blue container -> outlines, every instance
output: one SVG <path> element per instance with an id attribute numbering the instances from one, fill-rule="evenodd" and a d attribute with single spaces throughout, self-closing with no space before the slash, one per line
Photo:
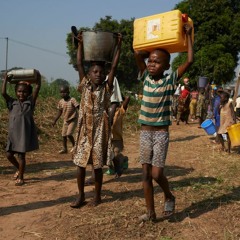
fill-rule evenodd
<path id="1" fill-rule="evenodd" d="M 214 124 L 212 120 L 210 119 L 206 119 L 201 125 L 202 128 L 206 131 L 208 135 L 215 135 L 216 133 L 216 129 Z"/>
<path id="2" fill-rule="evenodd" d="M 206 77 L 199 77 L 198 82 L 198 87 L 201 88 L 205 88 L 207 86 L 208 82 L 208 78 Z"/>

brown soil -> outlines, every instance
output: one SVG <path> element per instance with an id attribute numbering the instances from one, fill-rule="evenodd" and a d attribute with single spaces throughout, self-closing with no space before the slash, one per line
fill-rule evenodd
<path id="1" fill-rule="evenodd" d="M 96 207 L 85 206 L 80 209 L 70 209 L 70 203 L 76 198 L 77 190 L 75 172 L 76 168 L 72 162 L 70 154 L 60 155 L 56 152 L 62 147 L 58 139 L 42 143 L 39 151 L 27 154 L 27 164 L 25 177 L 26 184 L 20 187 L 16 187 L 12 178 L 14 171 L 13 167 L 8 163 L 2 151 L 0 158 L 0 239 L 90 239 L 157 239 L 161 240 L 180 239 L 188 240 L 197 239 L 240 239 L 240 180 L 239 176 L 240 168 L 240 155 L 236 152 L 240 149 L 233 148 L 231 154 L 219 152 L 216 144 L 211 143 L 211 139 L 203 130 L 198 128 L 196 122 L 188 125 L 181 124 L 177 127 L 174 122 L 170 129 L 171 140 L 167 160 L 166 173 L 172 190 L 176 198 L 176 213 L 170 219 L 161 219 L 163 204 L 163 193 L 155 183 L 155 202 L 158 219 L 157 223 L 151 223 L 139 224 L 138 217 L 145 212 L 145 205 L 141 180 L 141 167 L 138 162 L 139 132 L 133 130 L 125 132 L 125 149 L 124 154 L 129 157 L 129 167 L 120 178 L 116 180 L 111 176 L 104 176 L 104 181 L 102 195 L 103 203 Z M 94 186 L 87 186 L 85 190 L 88 203 L 92 199 Z M 86 174 L 90 175 L 90 166 Z"/>

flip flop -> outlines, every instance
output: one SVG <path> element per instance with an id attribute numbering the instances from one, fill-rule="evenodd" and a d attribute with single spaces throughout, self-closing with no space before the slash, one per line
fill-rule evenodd
<path id="1" fill-rule="evenodd" d="M 147 221 L 155 222 L 156 220 L 156 214 L 155 213 L 151 215 L 146 213 L 147 214 L 144 214 L 139 217 L 139 221 L 142 222 L 149 222 Z"/>
<path id="2" fill-rule="evenodd" d="M 67 150 L 63 150 L 65 149 L 61 150 L 57 153 L 62 154 L 67 154 Z"/>
<path id="3" fill-rule="evenodd" d="M 19 175 L 19 171 L 16 171 L 14 175 L 13 174 L 13 179 L 16 180 L 18 179 Z"/>
<path id="4" fill-rule="evenodd" d="M 16 186 L 21 186 L 25 184 L 24 180 L 22 179 L 17 179 L 15 185 Z"/>
<path id="5" fill-rule="evenodd" d="M 164 217 L 168 217 L 172 215 L 173 215 L 173 214 L 175 210 L 175 198 L 174 195 L 171 199 L 167 199 L 164 204 L 164 208 L 163 215 Z"/>

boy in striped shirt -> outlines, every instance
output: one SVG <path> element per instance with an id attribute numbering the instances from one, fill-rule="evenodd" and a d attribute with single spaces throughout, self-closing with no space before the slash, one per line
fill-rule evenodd
<path id="1" fill-rule="evenodd" d="M 57 108 L 58 108 L 58 112 L 54 120 L 52 125 L 55 126 L 56 123 L 62 114 L 63 118 L 62 137 L 63 145 L 63 149 L 58 152 L 61 154 L 65 154 L 68 152 L 67 147 L 67 139 L 69 139 L 72 145 L 72 150 L 69 152 L 72 152 L 75 144 L 75 141 L 73 136 L 75 129 L 77 125 L 78 115 L 79 104 L 76 100 L 76 99 L 70 96 L 70 92 L 69 87 L 68 85 L 64 85 L 60 87 L 60 94 L 62 98 L 59 102 Z"/>
<path id="2" fill-rule="evenodd" d="M 149 220 L 154 221 L 156 220 L 156 216 L 154 204 L 154 192 L 152 179 L 154 179 L 163 190 L 165 199 L 163 216 L 170 216 L 175 211 L 175 198 L 170 190 L 168 181 L 164 174 L 165 159 L 166 159 L 169 142 L 169 125 L 171 125 L 171 111 L 172 97 L 176 89 L 176 85 L 178 81 L 190 66 L 193 62 L 192 31 L 192 27 L 188 24 L 184 24 L 184 30 L 187 36 L 188 50 L 188 54 L 187 61 L 183 64 L 174 72 L 167 76 L 163 73 L 170 68 L 170 55 L 166 50 L 160 49 L 156 49 L 148 53 L 144 51 L 136 51 L 134 52 L 137 65 L 139 69 L 140 78 L 143 82 L 143 97 L 141 103 L 141 109 L 138 122 L 141 124 L 140 141 L 140 163 L 142 164 L 143 174 L 143 187 L 147 210 L 147 213 L 140 217 L 141 222 Z M 148 57 L 147 64 L 144 60 Z"/>

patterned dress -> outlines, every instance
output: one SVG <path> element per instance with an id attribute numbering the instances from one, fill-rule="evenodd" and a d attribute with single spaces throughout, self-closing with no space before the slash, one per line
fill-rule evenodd
<path id="1" fill-rule="evenodd" d="M 205 95 L 200 93 L 198 97 L 197 105 L 196 116 L 202 118 L 200 119 L 205 120 L 207 115 L 207 105 L 208 103 L 206 99 Z"/>
<path id="2" fill-rule="evenodd" d="M 189 109 L 190 101 L 190 92 L 186 89 L 184 89 L 178 99 L 178 104 L 177 117 L 177 121 L 181 120 L 182 121 L 184 122 L 185 120 L 187 123 L 190 112 L 190 107 Z"/>
<path id="3" fill-rule="evenodd" d="M 102 168 L 110 158 L 111 154 L 111 128 L 109 116 L 108 111 L 110 103 L 110 99 L 112 91 L 109 87 L 106 81 L 101 85 L 99 85 L 95 91 L 91 91 L 91 81 L 84 77 L 79 87 L 79 90 L 81 94 L 81 99 L 79 113 L 78 124 L 78 128 L 76 138 L 76 145 L 73 160 L 76 165 L 85 168 L 89 164 L 93 164 L 94 169 Z"/>

